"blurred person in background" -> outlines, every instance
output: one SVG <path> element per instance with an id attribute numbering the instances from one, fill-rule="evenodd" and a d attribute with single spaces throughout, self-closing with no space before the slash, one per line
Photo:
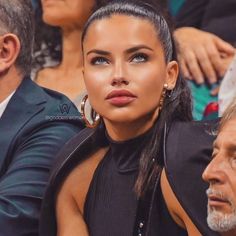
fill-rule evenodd
<path id="1" fill-rule="evenodd" d="M 203 115 L 203 112 L 207 104 L 212 101 L 217 101 L 217 92 L 220 82 L 231 62 L 235 53 L 236 33 L 236 0 L 197 0 L 186 0 L 175 18 L 176 28 L 174 32 L 174 37 L 177 44 L 178 52 L 178 58 L 182 75 L 187 79 L 191 81 L 190 84 L 194 101 L 194 119 L 201 119 Z M 213 108 L 217 111 L 217 107 Z"/>

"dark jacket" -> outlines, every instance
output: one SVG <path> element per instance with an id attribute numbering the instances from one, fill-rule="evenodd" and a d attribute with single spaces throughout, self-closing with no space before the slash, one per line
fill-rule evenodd
<path id="1" fill-rule="evenodd" d="M 41 88 L 28 78 L 25 78 L 14 94 L 7 106 L 0 120 L 0 236 L 34 236 L 38 235 L 38 221 L 41 203 L 42 199 L 48 179 L 50 169 L 57 153 L 60 149 L 68 140 L 82 129 L 79 113 L 72 103 L 63 95 L 53 91 Z"/>
<path id="2" fill-rule="evenodd" d="M 186 0 L 178 14 L 175 19 L 177 28 L 182 27 L 188 26 L 197 28 L 205 31 L 210 32 L 216 35 L 235 46 L 236 44 L 236 33 L 235 35 L 236 27 L 235 23 L 236 19 L 236 0 L 224 0 L 226 1 L 218 0 Z"/>
<path id="3" fill-rule="evenodd" d="M 164 161 L 168 179 L 173 190 L 177 198 L 192 220 L 204 236 L 213 235 L 217 235 L 209 229 L 206 222 L 207 208 L 207 200 L 205 192 L 207 188 L 207 184 L 201 179 L 201 175 L 204 169 L 210 160 L 212 148 L 212 143 L 215 137 L 212 133 L 213 124 L 194 122 L 185 123 L 183 122 L 176 122 L 171 127 L 169 131 L 165 130 L 163 146 L 163 151 Z M 94 130 L 90 129 L 84 129 L 81 133 L 73 138 L 61 151 L 58 157 L 57 162 L 53 169 L 47 190 L 43 202 L 40 223 L 40 236 L 52 236 L 56 235 L 55 202 L 58 190 L 69 173 L 82 161 L 88 156 L 90 151 L 105 145 L 103 139 L 95 139 Z"/>

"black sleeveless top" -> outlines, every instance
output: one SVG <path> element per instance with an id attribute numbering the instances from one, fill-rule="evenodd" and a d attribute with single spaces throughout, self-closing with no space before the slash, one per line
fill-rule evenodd
<path id="1" fill-rule="evenodd" d="M 136 138 L 123 142 L 115 142 L 108 137 L 110 147 L 104 158 L 99 164 L 94 174 L 86 199 L 84 210 L 84 217 L 89 230 L 90 236 L 132 236 L 133 234 L 138 204 L 137 196 L 134 191 L 134 186 L 138 172 L 139 161 L 145 140 L 151 135 L 152 131 L 150 129 L 148 132 Z M 169 214 L 161 193 L 160 185 L 158 187 L 157 193 L 155 196 L 155 200 L 150 221 L 151 221 L 152 226 L 148 236 L 166 236 L 170 235 L 183 236 L 187 235 L 186 231 L 182 229 L 174 222 Z M 140 222 L 140 228 L 143 227 L 144 222 Z M 141 231 L 136 234 L 141 236 L 142 232 Z"/>
<path id="2" fill-rule="evenodd" d="M 144 140 L 151 135 L 152 130 L 132 140 L 124 142 L 114 142 L 106 137 L 104 133 L 98 136 L 93 129 L 85 129 L 76 136 L 65 145 L 59 154 L 51 175 L 49 183 L 42 204 L 39 231 L 39 236 L 52 236 L 57 235 L 57 227 L 55 211 L 56 196 L 62 184 L 71 171 L 84 160 L 91 155 L 91 151 L 109 145 L 110 149 L 105 156 L 96 169 L 86 197 L 84 209 L 84 217 L 90 232 L 90 236 L 176 236 L 188 235 L 187 233 L 174 222 L 169 214 L 161 192 L 160 186 L 158 181 L 156 181 L 155 194 L 151 193 L 152 200 L 149 208 L 142 208 L 133 190 L 138 172 L 138 167 L 140 156 L 143 146 Z M 205 192 L 209 185 L 201 179 L 202 173 L 211 159 L 212 147 L 212 143 L 215 137 L 211 131 L 215 126 L 215 122 L 211 123 L 205 122 L 174 122 L 164 133 L 161 158 L 164 165 L 169 183 L 176 197 L 187 214 L 203 236 L 217 236 L 220 235 L 210 230 L 206 223 L 207 211 L 207 198 Z M 143 212 L 139 209 L 148 209 L 148 221 L 143 221 Z"/>

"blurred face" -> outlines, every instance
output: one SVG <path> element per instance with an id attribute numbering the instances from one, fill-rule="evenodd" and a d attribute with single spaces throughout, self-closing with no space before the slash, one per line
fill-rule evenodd
<path id="1" fill-rule="evenodd" d="M 113 15 L 112 17 L 93 22 L 89 28 L 83 44 L 84 50 L 84 72 L 85 82 L 89 97 L 90 102 L 93 108 L 103 117 L 105 124 L 113 124 L 118 123 L 123 124 L 138 121 L 142 123 L 151 122 L 157 117 L 160 97 L 163 90 L 164 83 L 167 83 L 170 89 L 174 89 L 178 70 L 176 62 L 165 63 L 164 53 L 162 45 L 157 36 L 154 26 L 146 20 L 130 16 L 118 15 Z"/>
<path id="2" fill-rule="evenodd" d="M 229 234 L 224 235 L 236 235 L 236 118 L 233 118 L 224 125 L 217 138 L 214 144 L 213 159 L 205 170 L 203 174 L 203 179 L 210 184 L 208 191 L 207 189 L 208 201 L 208 216 L 207 220 L 209 225 L 213 230 L 221 232 L 228 232 Z"/>
<path id="3" fill-rule="evenodd" d="M 41 0 L 43 12 L 43 18 L 44 22 L 50 25 L 62 27 L 71 27 L 76 26 L 82 28 L 92 11 L 92 9 L 95 3 L 95 0 Z"/>

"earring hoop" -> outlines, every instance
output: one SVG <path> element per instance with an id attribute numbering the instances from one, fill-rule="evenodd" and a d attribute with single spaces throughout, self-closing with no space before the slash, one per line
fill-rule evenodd
<path id="1" fill-rule="evenodd" d="M 82 119 L 84 120 L 86 127 L 90 128 L 94 128 L 99 124 L 100 120 L 100 115 L 97 113 L 91 108 L 92 110 L 91 112 L 92 116 L 91 114 L 91 119 L 93 123 L 92 123 L 86 118 L 85 111 L 85 105 L 88 98 L 88 97 L 87 93 L 83 98 L 81 102 L 81 111 Z"/>
<path id="2" fill-rule="evenodd" d="M 159 104 L 159 110 L 161 111 L 163 107 L 164 101 L 166 96 L 166 92 L 168 88 L 168 84 L 166 82 L 163 87 L 163 88 L 160 99 Z"/>

